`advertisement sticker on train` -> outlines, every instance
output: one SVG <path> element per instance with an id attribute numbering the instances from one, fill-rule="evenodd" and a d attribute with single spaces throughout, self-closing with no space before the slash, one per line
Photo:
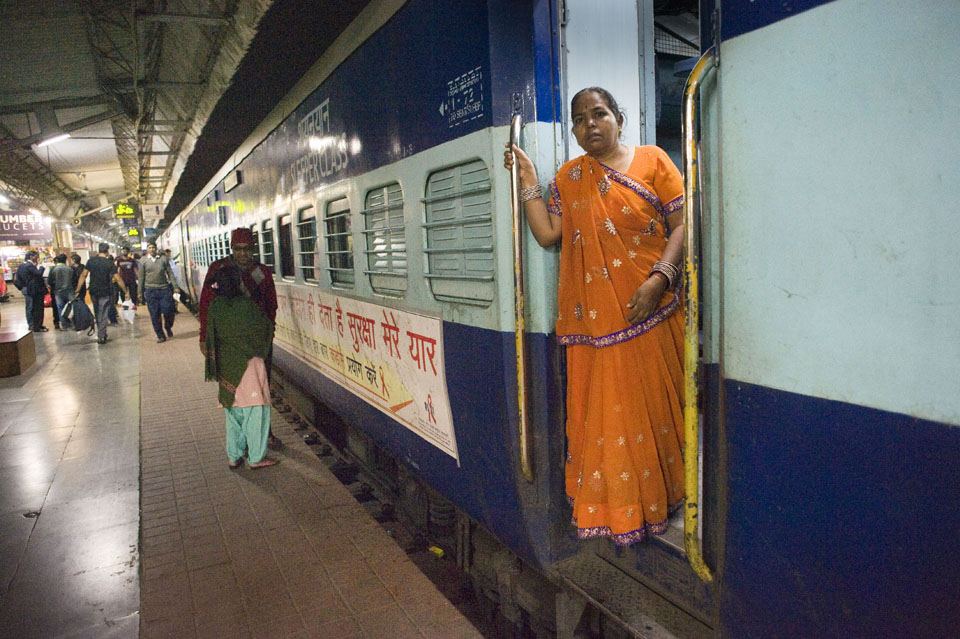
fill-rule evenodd
<path id="1" fill-rule="evenodd" d="M 442 339 L 441 319 L 398 310 L 299 286 L 277 283 L 278 308 L 275 339 L 296 357 L 391 417 L 459 462 L 446 383 Z"/>
<path id="2" fill-rule="evenodd" d="M 445 98 L 439 108 L 440 114 L 446 118 L 449 127 L 453 127 L 483 116 L 483 75 L 481 66 L 471 70 L 447 82 L 447 89 Z"/>

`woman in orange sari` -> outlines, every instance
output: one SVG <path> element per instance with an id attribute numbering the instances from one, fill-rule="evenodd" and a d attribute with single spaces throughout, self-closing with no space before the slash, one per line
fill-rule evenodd
<path id="1" fill-rule="evenodd" d="M 627 147 L 619 141 L 624 116 L 611 94 L 594 86 L 575 94 L 571 106 L 574 135 L 586 154 L 565 163 L 551 183 L 548 203 L 544 204 L 534 164 L 519 148 L 508 145 L 504 165 L 509 169 L 517 158 L 526 218 L 536 240 L 545 247 L 561 241 L 557 334 L 567 353 L 567 425 L 566 488 L 579 538 L 608 537 L 621 546 L 636 543 L 646 535 L 666 532 L 669 511 L 683 500 L 682 346 L 683 334 L 679 269 L 683 238 L 681 174 L 665 152 L 656 146 Z"/>

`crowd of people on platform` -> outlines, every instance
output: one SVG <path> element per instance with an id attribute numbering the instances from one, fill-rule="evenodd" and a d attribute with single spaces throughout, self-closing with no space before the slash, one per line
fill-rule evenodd
<path id="1" fill-rule="evenodd" d="M 60 253 L 53 257 L 52 264 L 41 264 L 39 251 L 28 250 L 23 261 L 14 274 L 13 283 L 23 293 L 28 329 L 34 332 L 45 332 L 49 330 L 44 324 L 44 308 L 50 305 L 55 330 L 70 330 L 74 328 L 70 304 L 79 299 L 85 305 L 88 293 L 95 317 L 98 343 L 103 344 L 108 340 L 107 327 L 119 324 L 117 304 L 126 304 L 128 299 L 132 312 L 138 303 L 146 304 L 159 342 L 164 342 L 173 335 L 172 330 L 176 307 L 173 296 L 174 290 L 180 288 L 176 265 L 169 249 L 159 255 L 155 243 L 149 244 L 146 257 L 131 253 L 129 247 L 122 247 L 120 256 L 114 258 L 107 243 L 100 243 L 97 254 L 84 263 L 80 255 Z"/>

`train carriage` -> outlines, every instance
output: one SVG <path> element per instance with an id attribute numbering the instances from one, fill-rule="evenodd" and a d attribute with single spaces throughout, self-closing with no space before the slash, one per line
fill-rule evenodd
<path id="1" fill-rule="evenodd" d="M 941 79 L 957 68 L 960 11 L 952 2 L 927 2 L 905 17 L 894 3 L 844 0 L 654 2 L 374 0 L 243 145 L 161 236 L 179 254 L 188 291 L 196 299 L 208 265 L 229 253 L 229 229 L 244 225 L 254 230 L 259 260 L 273 269 L 279 300 L 274 367 L 311 416 L 325 409 L 338 416 L 332 438 L 398 494 L 424 494 L 435 510 L 455 509 L 459 563 L 517 626 L 566 637 L 587 626 L 608 636 L 839 637 L 888 635 L 948 637 L 958 620 L 957 561 L 950 552 L 960 532 L 960 433 L 958 295 L 947 276 L 959 266 L 954 245 L 959 225 L 955 153 L 959 90 Z M 563 490 L 564 364 L 554 336 L 558 252 L 540 248 L 525 229 L 521 241 L 525 316 L 518 342 L 510 174 L 502 169 L 502 150 L 519 115 L 522 143 L 546 181 L 576 150 L 566 112 L 571 94 L 594 83 L 609 88 L 627 108 L 626 143 L 663 145 L 685 170 L 688 225 L 688 373 L 696 392 L 688 407 L 688 430 L 702 446 L 688 450 L 688 517 L 674 517 L 668 534 L 627 548 L 576 540 Z M 699 19 L 697 38 L 681 30 Z"/>

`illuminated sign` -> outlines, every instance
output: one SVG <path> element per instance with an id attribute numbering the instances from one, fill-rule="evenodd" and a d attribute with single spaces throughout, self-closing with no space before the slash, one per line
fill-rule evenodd
<path id="1" fill-rule="evenodd" d="M 127 218 L 135 218 L 135 213 L 134 208 L 126 204 L 121 203 L 116 205 L 115 210 L 115 214 L 116 218 L 120 219 Z"/>
<path id="2" fill-rule="evenodd" d="M 138 237 L 140 234 L 138 229 L 136 228 L 131 228 L 127 231 L 127 235 L 130 237 Z"/>

